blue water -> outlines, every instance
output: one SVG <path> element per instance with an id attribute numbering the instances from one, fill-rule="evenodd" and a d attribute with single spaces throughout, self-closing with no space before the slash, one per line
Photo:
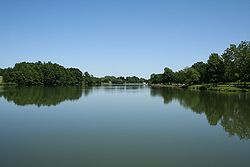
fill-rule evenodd
<path id="1" fill-rule="evenodd" d="M 133 166 L 137 167 L 180 166 L 188 166 L 197 167 L 203 166 L 248 167 L 250 163 L 250 96 L 246 94 L 230 94 L 169 89 L 163 88 L 153 89 L 143 86 L 108 86 L 85 89 L 76 87 L 42 87 L 0 88 L 0 167 L 66 167 L 70 166 L 107 167 Z"/>

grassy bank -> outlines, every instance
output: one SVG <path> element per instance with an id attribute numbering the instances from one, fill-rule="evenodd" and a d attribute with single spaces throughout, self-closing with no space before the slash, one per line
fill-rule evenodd
<path id="1" fill-rule="evenodd" d="M 212 84 L 199 84 L 186 86 L 184 85 L 173 84 L 169 85 L 163 84 L 151 84 L 150 86 L 154 88 L 161 88 L 165 87 L 170 88 L 176 88 L 180 89 L 183 88 L 191 90 L 202 91 L 209 91 L 226 92 L 249 92 L 249 89 L 238 87 L 234 86 L 234 84 L 219 84 L 216 86 L 215 86 Z"/>
<path id="2" fill-rule="evenodd" d="M 231 92 L 249 92 L 249 89 L 242 88 L 227 84 L 219 84 L 216 86 L 211 85 L 213 84 L 205 84 L 201 85 L 192 85 L 188 86 L 188 89 L 195 90 L 203 90 L 214 91 Z"/>

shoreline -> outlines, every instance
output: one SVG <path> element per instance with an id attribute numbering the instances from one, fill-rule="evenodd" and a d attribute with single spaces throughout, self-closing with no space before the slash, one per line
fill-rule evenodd
<path id="1" fill-rule="evenodd" d="M 196 84 L 192 85 L 174 84 L 151 84 L 135 83 L 117 84 L 104 84 L 106 83 L 97 86 L 148 86 L 152 88 L 170 88 L 183 90 L 202 91 L 220 92 L 229 93 L 234 93 L 232 92 L 239 93 L 250 93 L 249 88 L 240 88 L 232 85 L 220 84 L 216 85 L 218 86 L 214 86 L 211 84 Z M 19 85 L 15 83 L 2 83 L 1 82 L 0 87 L 9 86 L 28 86 L 26 87 L 33 86 L 80 86 L 78 85 Z M 86 86 L 82 85 L 82 87 L 93 87 L 91 86 Z M 95 86 L 97 85 L 92 85 Z"/>
<path id="2" fill-rule="evenodd" d="M 210 84 L 205 84 L 187 85 L 181 85 L 173 84 L 169 85 L 163 84 L 151 84 L 150 87 L 155 88 L 166 88 L 183 89 L 197 91 L 206 91 L 219 92 L 223 92 L 234 93 L 232 92 L 241 93 L 249 93 L 249 89 L 244 88 L 240 88 L 233 86 L 223 85 L 217 85 L 217 87 L 213 86 Z"/>

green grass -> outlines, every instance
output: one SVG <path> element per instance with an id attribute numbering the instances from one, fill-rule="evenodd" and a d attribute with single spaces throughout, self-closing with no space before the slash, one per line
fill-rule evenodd
<path id="1" fill-rule="evenodd" d="M 213 84 L 200 84 L 198 85 L 191 85 L 187 88 L 193 90 L 204 90 L 215 91 L 230 92 L 248 92 L 248 89 L 240 88 L 236 87 L 232 84 L 218 84 L 217 86 L 213 86 Z"/>

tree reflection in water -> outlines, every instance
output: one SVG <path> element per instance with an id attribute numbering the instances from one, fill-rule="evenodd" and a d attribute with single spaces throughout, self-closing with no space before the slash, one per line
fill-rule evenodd
<path id="1" fill-rule="evenodd" d="M 69 100 L 76 100 L 78 99 L 82 96 L 83 92 L 86 97 L 89 93 L 90 93 L 91 89 L 83 89 L 80 87 L 66 86 L 52 87 L 37 86 L 33 87 L 4 87 L 0 92 L 0 97 L 4 97 L 8 102 L 13 101 L 16 105 L 20 105 L 22 106 L 26 105 L 47 106 L 54 106 L 59 104 L 64 101 Z"/>
<path id="2" fill-rule="evenodd" d="M 173 99 L 178 100 L 180 104 L 186 108 L 190 108 L 193 112 L 200 113 L 198 114 L 204 113 L 210 125 L 214 125 L 221 124 L 226 132 L 227 132 L 232 136 L 237 135 L 241 139 L 250 139 L 250 94 L 238 94 L 236 93 L 232 94 L 211 92 L 183 90 L 167 88 L 151 88 L 151 96 L 161 96 L 164 100 L 164 104 L 170 103 Z"/>
<path id="3" fill-rule="evenodd" d="M 219 124 L 223 126 L 224 130 L 233 136 L 237 135 L 241 139 L 250 139 L 250 94 L 236 94 L 238 93 L 231 94 L 201 91 L 195 91 L 183 90 L 167 88 L 152 88 L 150 91 L 152 96 L 160 96 L 164 99 L 164 103 L 167 104 L 173 100 L 177 100 L 182 106 L 186 108 L 190 108 L 192 111 L 200 114 L 204 113 L 210 125 L 215 125 Z M 17 105 L 25 106 L 25 105 L 48 106 L 54 106 L 59 104 L 66 100 L 70 100 L 70 101 L 79 99 L 82 95 L 86 96 L 92 92 L 93 88 L 89 88 L 84 89 L 80 87 L 65 86 L 59 87 L 47 87 L 39 86 L 37 87 L 5 87 L 0 89 L 0 97 L 4 97 L 8 102 L 13 102 Z M 137 93 L 139 89 L 143 89 L 144 87 L 137 86 L 133 87 L 115 86 L 117 87 L 99 87 L 93 89 L 95 89 L 97 92 L 100 88 L 106 92 L 115 92 L 119 93 L 124 92 L 128 92 Z"/>

